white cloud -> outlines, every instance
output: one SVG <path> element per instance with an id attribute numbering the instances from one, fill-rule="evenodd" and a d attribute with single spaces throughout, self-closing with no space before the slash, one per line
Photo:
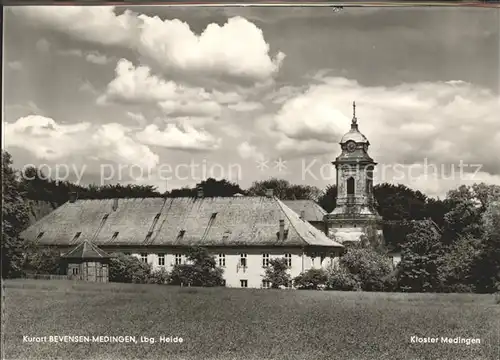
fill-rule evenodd
<path id="1" fill-rule="evenodd" d="M 241 158 L 246 159 L 252 159 L 257 161 L 260 160 L 264 160 L 265 158 L 263 153 L 259 151 L 255 145 L 252 145 L 246 141 L 242 143 L 237 147 L 238 154 L 239 154 Z"/>
<path id="2" fill-rule="evenodd" d="M 62 161 L 71 157 L 80 156 L 84 158 L 89 158 L 95 156 L 103 160 L 116 162 L 120 164 L 135 165 L 150 169 L 159 163 L 159 157 L 146 146 L 137 142 L 128 134 L 129 130 L 122 125 L 114 123 L 97 126 L 93 126 L 88 122 L 69 125 L 63 125 L 50 118 L 36 115 L 30 115 L 18 119 L 15 123 L 4 123 L 6 147 L 12 146 L 22 148 L 32 153 L 36 158 L 54 161 Z"/>
<path id="3" fill-rule="evenodd" d="M 232 110 L 234 110 L 240 112 L 248 112 L 258 110 L 263 108 L 263 107 L 262 103 L 250 101 L 241 101 L 241 102 L 233 104 L 229 104 L 227 107 Z"/>
<path id="4" fill-rule="evenodd" d="M 191 30 L 188 24 L 177 20 L 162 20 L 158 17 L 149 17 L 145 15 L 138 16 L 143 22 L 138 51 L 143 55 L 154 60 L 161 66 L 167 69 L 175 69 L 205 73 L 216 75 L 223 75 L 250 79 L 256 82 L 264 82 L 278 70 L 284 58 L 284 53 L 279 53 L 273 60 L 269 55 L 269 45 L 265 42 L 262 31 L 252 23 L 241 17 L 232 17 L 222 26 L 213 23 L 208 25 L 199 37 Z"/>
<path id="5" fill-rule="evenodd" d="M 221 99 L 226 101 L 233 100 L 235 97 L 230 94 L 226 96 L 222 93 L 218 92 L 214 94 L 206 91 L 202 88 L 191 87 L 182 85 L 175 82 L 165 80 L 155 75 L 151 74 L 151 69 L 146 66 L 139 66 L 135 67 L 129 60 L 121 59 L 118 63 L 115 70 L 116 76 L 108 85 L 105 94 L 99 99 L 99 103 L 110 102 L 134 104 L 157 104 L 164 114 L 173 117 L 191 116 L 200 117 L 216 117 L 220 115 L 221 111 L 221 106 L 215 99 Z"/>
<path id="6" fill-rule="evenodd" d="M 97 153 L 99 157 L 121 163 L 136 165 L 150 169 L 154 168 L 159 162 L 159 156 L 153 153 L 148 146 L 139 143 L 129 136 L 130 130 L 120 124 L 115 123 L 111 123 L 100 126 L 92 136 L 92 140 L 96 143 L 99 149 Z"/>
<path id="7" fill-rule="evenodd" d="M 130 112 L 127 111 L 126 113 L 128 117 L 129 117 L 135 121 L 137 122 L 140 127 L 144 127 L 146 124 L 146 120 L 143 114 L 142 113 L 138 113 Z"/>
<path id="8" fill-rule="evenodd" d="M 234 124 L 230 123 L 226 123 L 219 129 L 228 136 L 234 138 L 239 138 L 243 136 L 242 130 L 237 126 Z"/>
<path id="9" fill-rule="evenodd" d="M 360 131 L 367 136 L 371 144 L 371 153 L 378 161 L 386 163 L 418 163 L 427 160 L 435 163 L 456 164 L 460 161 L 471 164 L 483 164 L 484 171 L 492 173 L 500 173 L 500 164 L 493 154 L 500 154 L 500 143 L 494 138 L 500 131 L 500 123 L 497 118 L 500 111 L 500 102 L 498 96 L 487 90 L 460 81 L 446 82 L 405 84 L 393 87 L 365 87 L 352 80 L 341 78 L 324 78 L 321 84 L 315 84 L 298 94 L 289 90 L 290 96 L 275 113 L 264 116 L 257 121 L 257 128 L 275 137 L 276 149 L 282 152 L 309 153 L 338 153 L 338 142 L 343 134 L 348 131 L 352 110 L 351 104 L 354 99 L 357 103 L 357 114 Z"/>
<path id="10" fill-rule="evenodd" d="M 163 101 L 158 104 L 165 114 L 173 116 L 217 116 L 221 113 L 221 108 L 219 104 L 213 101 L 209 100 L 208 101 L 202 100 L 201 101 L 194 99 L 180 99 Z"/>
<path id="11" fill-rule="evenodd" d="M 59 55 L 66 56 L 71 56 L 80 57 L 84 59 L 88 62 L 95 64 L 102 65 L 108 64 L 112 60 L 106 56 L 96 51 L 85 52 L 80 49 L 63 49 L 57 51 Z"/>
<path id="12" fill-rule="evenodd" d="M 114 7 L 109 6 L 62 6 L 58 7 L 48 6 L 27 6 L 25 7 L 12 7 L 11 11 L 26 18 L 33 24 L 40 24 L 51 28 L 61 32 L 67 33 L 80 39 L 107 45 L 116 45 L 129 46 L 133 40 L 135 32 L 138 28 L 137 18 L 129 11 L 117 16 L 114 11 Z"/>
<path id="13" fill-rule="evenodd" d="M 104 65 L 110 62 L 110 59 L 104 55 L 97 52 L 89 52 L 85 57 L 85 59 L 89 62 L 100 65 Z"/>
<path id="14" fill-rule="evenodd" d="M 23 67 L 22 62 L 18 61 L 10 61 L 12 62 L 8 62 L 7 65 L 10 69 L 17 71 L 22 70 Z"/>
<path id="15" fill-rule="evenodd" d="M 214 138 L 211 134 L 204 131 L 195 129 L 195 128 L 189 125 L 185 125 L 167 124 L 166 128 L 162 131 L 156 125 L 152 124 L 147 126 L 144 130 L 136 135 L 138 140 L 145 144 L 159 146 L 167 148 L 185 150 L 193 150 L 197 151 L 204 150 L 213 150 L 219 148 L 222 140 Z"/>
<path id="16" fill-rule="evenodd" d="M 262 31 L 254 24 L 241 17 L 232 17 L 223 26 L 213 23 L 208 25 L 200 35 L 195 34 L 190 28 L 188 24 L 176 19 L 172 20 L 163 20 L 156 16 L 152 17 L 143 14 L 139 15 L 127 11 L 120 15 L 116 15 L 113 7 L 88 6 L 84 7 L 66 6 L 62 7 L 38 6 L 11 8 L 15 14 L 25 17 L 31 24 L 40 25 L 66 33 L 83 40 L 106 45 L 118 45 L 138 51 L 141 55 L 165 69 L 188 72 L 214 78 L 220 81 L 220 77 L 242 79 L 255 83 L 267 82 L 278 71 L 285 56 L 281 51 L 273 58 L 269 53 L 270 48 L 264 37 Z"/>

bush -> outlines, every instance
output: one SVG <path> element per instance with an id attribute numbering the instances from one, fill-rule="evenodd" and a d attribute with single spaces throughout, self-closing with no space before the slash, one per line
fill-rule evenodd
<path id="1" fill-rule="evenodd" d="M 223 286 L 224 282 L 222 269 L 216 266 L 216 262 L 214 257 L 210 255 L 206 249 L 199 247 L 192 247 L 187 252 L 187 259 L 192 263 L 186 264 L 175 265 L 169 277 L 168 283 L 172 285 L 178 285 L 201 286 L 206 287 Z"/>
<path id="2" fill-rule="evenodd" d="M 263 280 L 271 283 L 271 288 L 275 289 L 288 287 L 291 282 L 291 278 L 287 271 L 288 267 L 287 260 L 283 258 L 277 259 L 271 259 L 268 266 L 265 271 L 265 275 Z"/>
<path id="3" fill-rule="evenodd" d="M 359 279 L 354 275 L 345 270 L 345 269 L 341 267 L 335 271 L 330 273 L 328 278 L 327 285 L 327 290 L 350 291 L 361 291 L 361 283 Z"/>
<path id="4" fill-rule="evenodd" d="M 167 284 L 169 281 L 169 273 L 163 268 L 160 269 L 155 271 L 154 271 L 149 275 L 148 279 L 148 283 L 153 284 Z"/>
<path id="5" fill-rule="evenodd" d="M 393 271 L 392 265 L 388 257 L 373 250 L 368 248 L 352 248 L 347 251 L 347 253 L 339 259 L 340 268 L 344 269 L 346 273 L 353 275 L 357 279 L 362 290 L 367 291 L 387 291 L 392 286 L 391 284 L 394 280 L 390 276 Z"/>
<path id="6" fill-rule="evenodd" d="M 109 269 L 109 280 L 113 282 L 134 283 L 147 283 L 151 273 L 151 266 L 148 264 L 143 262 L 134 256 L 118 253 L 111 259 Z"/>
<path id="7" fill-rule="evenodd" d="M 316 290 L 325 286 L 328 280 L 328 276 L 326 272 L 322 269 L 310 269 L 300 274 L 294 278 L 294 286 L 299 289 L 309 289 Z"/>
<path id="8" fill-rule="evenodd" d="M 27 256 L 27 262 L 25 268 L 26 272 L 37 274 L 62 274 L 62 270 L 60 253 L 57 249 L 43 248 L 31 248 Z"/>

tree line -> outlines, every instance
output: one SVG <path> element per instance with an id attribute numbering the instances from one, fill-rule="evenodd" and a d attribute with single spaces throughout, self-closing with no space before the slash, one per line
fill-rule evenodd
<path id="1" fill-rule="evenodd" d="M 385 268 L 385 256 L 379 257 L 366 249 L 351 249 L 342 257 L 341 270 L 334 274 L 343 285 L 338 287 L 367 290 L 372 287 L 363 284 L 366 271 L 378 274 L 392 285 L 386 288 L 402 291 L 437 292 L 495 292 L 500 284 L 500 186 L 481 183 L 450 190 L 444 199 L 436 199 L 402 185 L 384 183 L 373 187 L 377 210 L 384 220 L 384 235 L 386 247 L 377 251 L 384 253 L 388 250 L 401 251 L 402 259 L 396 270 L 390 272 L 391 281 L 388 280 L 386 271 L 365 270 L 373 263 L 378 264 L 374 259 L 384 259 L 378 269 Z M 60 205 L 68 201 L 70 192 L 78 192 L 79 198 L 88 199 L 112 198 L 175 197 L 196 196 L 197 188 L 202 188 L 205 196 L 233 196 L 237 194 L 259 196 L 265 195 L 266 189 L 273 189 L 274 195 L 282 200 L 307 199 L 315 201 L 327 212 L 333 211 L 336 203 L 337 187 L 332 185 L 323 190 L 313 186 L 292 184 L 284 179 L 271 179 L 255 182 L 247 189 L 241 189 L 239 185 L 226 180 L 207 179 L 193 187 L 174 189 L 162 194 L 152 185 L 82 185 L 47 179 L 34 167 L 25 170 L 29 176 L 22 176 L 13 168 L 10 154 L 2 150 L 2 191 L 4 202 L 2 209 L 2 277 L 15 276 L 26 267 L 29 244 L 25 244 L 19 237 L 19 233 L 28 226 L 26 199 L 48 201 Z M 366 264 L 348 265 L 349 253 L 364 251 L 363 256 L 358 253 L 359 262 L 366 258 Z M 437 233 L 434 224 L 440 229 Z"/>

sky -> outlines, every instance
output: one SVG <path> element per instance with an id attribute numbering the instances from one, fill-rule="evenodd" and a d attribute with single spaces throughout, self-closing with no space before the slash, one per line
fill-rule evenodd
<path id="1" fill-rule="evenodd" d="M 15 168 L 39 165 L 50 178 L 84 183 L 152 184 L 161 191 L 197 183 L 209 177 L 225 178 L 247 188 L 252 182 L 273 177 L 323 188 L 336 182 L 335 169 L 331 163 L 340 153 L 339 139 L 349 130 L 354 100 L 360 131 L 370 140 L 369 155 L 377 161 L 375 182 L 401 183 L 431 196 L 443 197 L 447 191 L 460 185 L 483 182 L 500 185 L 500 8 L 348 8 L 336 13 L 327 8 L 222 7 L 218 8 L 146 7 L 37 7 L 8 7 L 4 12 L 4 98 L 2 130 L 4 148 L 12 154 Z"/>

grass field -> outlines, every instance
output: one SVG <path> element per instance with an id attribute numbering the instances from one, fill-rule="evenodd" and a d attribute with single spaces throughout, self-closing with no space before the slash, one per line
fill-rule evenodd
<path id="1" fill-rule="evenodd" d="M 7 359 L 268 359 L 500 359 L 500 305 L 495 304 L 494 295 L 470 295 L 398 294 L 275 290 L 182 288 L 154 285 L 72 283 L 67 281 L 13 280 L 4 283 L 5 299 L 3 357 Z M 23 336 L 77 335 L 94 336 L 103 335 L 123 335 L 155 337 L 157 343 L 23 343 Z M 443 336 L 481 339 L 481 344 L 413 344 L 409 339 L 414 335 L 425 337 Z M 159 336 L 181 336 L 184 343 L 158 343 Z"/>

